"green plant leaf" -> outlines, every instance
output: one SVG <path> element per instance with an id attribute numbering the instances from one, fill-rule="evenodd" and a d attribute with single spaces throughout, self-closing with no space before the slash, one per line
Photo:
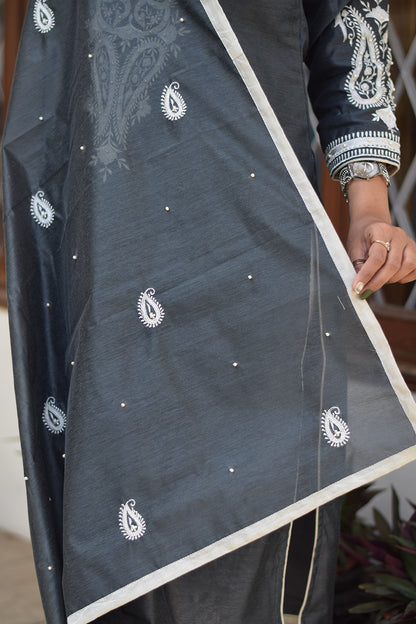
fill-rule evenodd
<path id="1" fill-rule="evenodd" d="M 378 582 L 385 585 L 390 588 L 402 595 L 412 600 L 416 600 L 416 585 L 412 582 L 405 579 L 395 577 L 395 576 L 384 574 L 374 574 L 374 579 Z"/>
<path id="2" fill-rule="evenodd" d="M 373 508 L 373 512 L 374 522 L 380 536 L 385 539 L 389 542 L 391 534 L 392 534 L 392 530 L 389 524 L 383 515 L 375 508 Z"/>
<path id="3" fill-rule="evenodd" d="M 394 487 L 391 488 L 392 496 L 392 501 L 391 505 L 392 507 L 391 511 L 392 515 L 392 524 L 394 533 L 398 533 L 401 521 L 400 514 L 400 504 L 398 495 Z"/>
<path id="4" fill-rule="evenodd" d="M 348 610 L 350 614 L 361 614 L 375 612 L 379 611 L 382 609 L 387 608 L 387 609 L 391 607 L 391 601 L 372 601 L 374 602 L 369 602 L 354 606 Z"/>
<path id="5" fill-rule="evenodd" d="M 379 596 L 389 597 L 393 597 L 393 596 L 397 598 L 397 593 L 392 589 L 381 584 L 373 583 L 364 583 L 359 585 L 359 589 L 361 589 L 367 593 Z"/>
<path id="6" fill-rule="evenodd" d="M 416 613 L 416 601 L 413 601 L 409 602 L 404 612 L 404 615 L 407 615 L 414 612 Z"/>
<path id="7" fill-rule="evenodd" d="M 415 529 L 416 529 L 415 519 L 414 517 L 416 514 L 413 514 L 412 518 L 409 521 L 401 523 L 400 528 L 400 534 L 405 538 L 413 542 L 413 544 L 416 540 L 416 533 Z"/>
<path id="8" fill-rule="evenodd" d="M 400 536 L 394 535 L 392 538 L 394 542 L 400 545 L 410 549 L 416 549 L 416 543 L 415 543 L 410 540 Z"/>
<path id="9" fill-rule="evenodd" d="M 411 554 L 403 551 L 401 554 L 401 557 L 404 563 L 406 571 L 413 582 L 416 584 L 416 554 Z"/>
<path id="10" fill-rule="evenodd" d="M 403 605 L 400 603 L 391 603 L 389 607 L 381 609 L 376 618 L 376 622 L 381 622 L 384 624 L 392 624 L 403 621 Z"/>
<path id="11" fill-rule="evenodd" d="M 349 494 L 344 518 L 342 556 L 344 567 L 339 573 L 354 569 L 360 571 L 362 581 L 371 579 L 375 582 L 366 582 L 359 586 L 366 594 L 367 600 L 349 610 L 351 614 L 370 614 L 367 619 L 382 624 L 416 623 L 416 504 L 410 503 L 414 511 L 410 520 L 404 521 L 400 518 L 400 501 L 396 491 L 392 488 L 391 509 L 392 518 L 391 527 L 387 520 L 377 509 L 373 509 L 374 524 L 368 524 L 357 515 L 357 511 L 371 500 L 373 493 L 366 486 Z"/>
<path id="12" fill-rule="evenodd" d="M 344 497 L 341 518 L 341 532 L 349 532 L 353 527 L 353 534 L 360 534 L 366 531 L 366 524 L 362 519 L 357 516 L 358 511 L 368 504 L 375 496 L 384 491 L 383 489 L 371 489 L 373 484 L 368 484 L 350 492 Z"/>

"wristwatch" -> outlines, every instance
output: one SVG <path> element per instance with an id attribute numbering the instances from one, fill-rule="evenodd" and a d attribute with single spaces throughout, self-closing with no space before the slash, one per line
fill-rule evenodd
<path id="1" fill-rule="evenodd" d="M 344 196 L 348 200 L 348 183 L 354 178 L 369 180 L 380 175 L 383 176 L 388 187 L 390 184 L 390 177 L 387 169 L 384 163 L 368 161 L 361 161 L 357 162 L 348 163 L 344 168 L 342 168 L 339 174 L 339 179 Z"/>

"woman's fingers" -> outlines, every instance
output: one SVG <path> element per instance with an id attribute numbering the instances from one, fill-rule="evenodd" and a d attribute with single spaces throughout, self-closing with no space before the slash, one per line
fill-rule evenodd
<path id="1" fill-rule="evenodd" d="M 357 274 L 351 286 L 363 299 L 387 283 L 399 282 L 404 283 L 414 280 L 416 276 L 416 243 L 402 229 L 391 224 L 387 188 L 384 180 L 380 175 L 370 180 L 352 179 L 349 184 L 349 202 L 350 226 L 347 244 L 348 253 L 355 267 Z"/>
<path id="2" fill-rule="evenodd" d="M 357 273 L 352 285 L 353 290 L 363 298 L 365 298 L 385 284 L 398 282 L 405 283 L 416 280 L 416 243 L 399 228 L 391 226 L 388 231 L 383 227 L 384 238 L 375 238 L 374 232 L 370 233 L 369 245 L 367 253 L 357 260 L 365 259 L 364 263 L 359 262 L 355 264 Z M 364 249 L 363 245 L 354 245 L 351 249 Z M 351 254 L 352 261 L 356 260 L 353 256 L 354 250 Z"/>
<path id="3" fill-rule="evenodd" d="M 416 280 L 416 245 L 405 248 L 402 262 L 399 273 L 393 277 L 393 282 L 406 283 Z"/>

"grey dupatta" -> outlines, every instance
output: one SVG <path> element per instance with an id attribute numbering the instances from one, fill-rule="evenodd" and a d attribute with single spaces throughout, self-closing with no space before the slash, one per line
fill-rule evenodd
<path id="1" fill-rule="evenodd" d="M 277 32 L 290 52 L 275 65 L 284 98 L 299 103 L 302 132 L 286 123 L 290 144 L 220 4 L 214 1 L 58 2 L 36 0 L 29 5 L 4 144 L 5 206 L 9 299 L 16 387 L 36 565 L 48 622 L 83 624 L 187 572 L 264 535 L 353 488 L 415 459 L 415 406 L 370 308 L 351 293 L 352 266 L 294 152 L 305 157 L 304 167 L 310 171 L 306 106 L 299 67 L 305 20 L 297 1 L 291 7 L 298 30 L 282 19 Z"/>

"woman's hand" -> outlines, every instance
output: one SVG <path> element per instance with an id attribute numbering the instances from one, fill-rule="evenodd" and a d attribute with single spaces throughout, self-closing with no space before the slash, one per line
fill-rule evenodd
<path id="1" fill-rule="evenodd" d="M 364 299 L 387 283 L 406 283 L 416 279 L 416 243 L 400 228 L 392 226 L 389 211 L 387 186 L 383 177 L 379 176 L 370 180 L 352 179 L 348 187 L 350 214 L 350 226 L 347 244 L 347 251 L 355 267 L 357 274 L 352 285 L 353 290 Z"/>

